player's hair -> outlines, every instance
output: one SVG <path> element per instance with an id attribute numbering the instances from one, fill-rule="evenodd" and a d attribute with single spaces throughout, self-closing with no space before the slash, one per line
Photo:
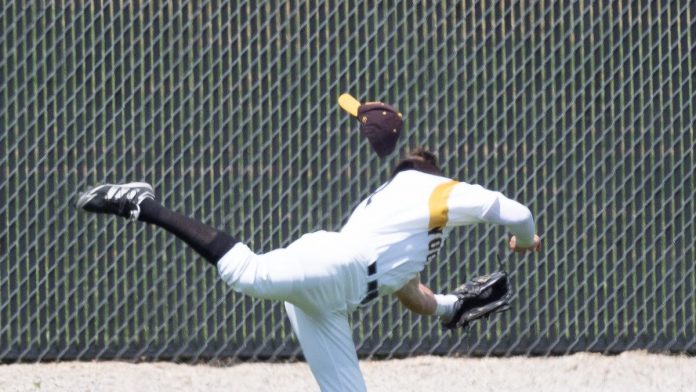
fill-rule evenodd
<path id="1" fill-rule="evenodd" d="M 407 170 L 415 170 L 430 174 L 443 175 L 437 163 L 437 156 L 423 147 L 418 147 L 410 151 L 411 152 L 395 166 L 393 173 L 393 177 L 400 172 Z"/>

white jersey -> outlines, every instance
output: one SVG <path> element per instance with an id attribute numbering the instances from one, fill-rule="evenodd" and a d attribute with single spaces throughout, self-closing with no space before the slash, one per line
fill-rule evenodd
<path id="1" fill-rule="evenodd" d="M 424 268 L 426 262 L 436 258 L 444 238 L 452 227 L 486 222 L 506 225 L 516 236 L 519 244 L 525 246 L 532 244 L 535 231 L 533 218 L 527 208 L 497 192 L 478 186 L 412 170 L 399 173 L 359 204 L 342 229 L 341 233 L 356 236 L 367 242 L 374 250 L 380 295 L 390 294 L 398 290 Z"/>

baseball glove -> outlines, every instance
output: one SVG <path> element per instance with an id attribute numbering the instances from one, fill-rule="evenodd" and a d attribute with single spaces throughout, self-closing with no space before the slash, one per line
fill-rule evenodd
<path id="1" fill-rule="evenodd" d="M 479 319 L 488 317 L 493 314 L 505 311 L 510 309 L 510 301 L 512 296 L 510 278 L 506 272 L 495 272 L 495 273 L 475 278 L 471 280 L 454 290 L 451 294 L 456 295 L 458 299 L 454 306 L 454 315 L 448 320 L 442 320 L 443 327 L 447 329 L 462 328 L 466 330 L 470 327 L 472 322 Z"/>

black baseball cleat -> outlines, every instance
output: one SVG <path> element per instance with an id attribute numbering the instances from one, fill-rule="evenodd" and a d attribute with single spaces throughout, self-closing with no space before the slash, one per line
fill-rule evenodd
<path id="1" fill-rule="evenodd" d="M 79 194 L 77 199 L 74 204 L 76 208 L 80 208 L 89 212 L 114 214 L 134 221 L 138 219 L 140 212 L 140 203 L 146 199 L 155 199 L 154 191 L 150 184 L 138 182 L 123 184 L 108 184 L 97 186 Z"/>

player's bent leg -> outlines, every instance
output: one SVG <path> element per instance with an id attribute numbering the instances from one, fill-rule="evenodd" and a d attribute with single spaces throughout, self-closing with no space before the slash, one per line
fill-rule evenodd
<path id="1" fill-rule="evenodd" d="M 140 220 L 161 227 L 180 238 L 213 265 L 238 242 L 235 238 L 221 231 L 178 213 L 169 210 L 156 201 L 154 191 L 150 185 L 146 183 L 135 182 L 126 184 L 106 184 L 94 187 L 80 194 L 75 202 L 75 207 L 90 212 L 96 213 L 113 214 L 132 220 Z"/>
<path id="2" fill-rule="evenodd" d="M 306 360 L 322 391 L 366 391 L 366 386 L 360 368 L 352 336 L 352 332 L 346 311 L 336 311 L 314 314 L 305 312 L 296 306 L 286 302 L 285 307 L 295 333 L 299 341 Z"/>

